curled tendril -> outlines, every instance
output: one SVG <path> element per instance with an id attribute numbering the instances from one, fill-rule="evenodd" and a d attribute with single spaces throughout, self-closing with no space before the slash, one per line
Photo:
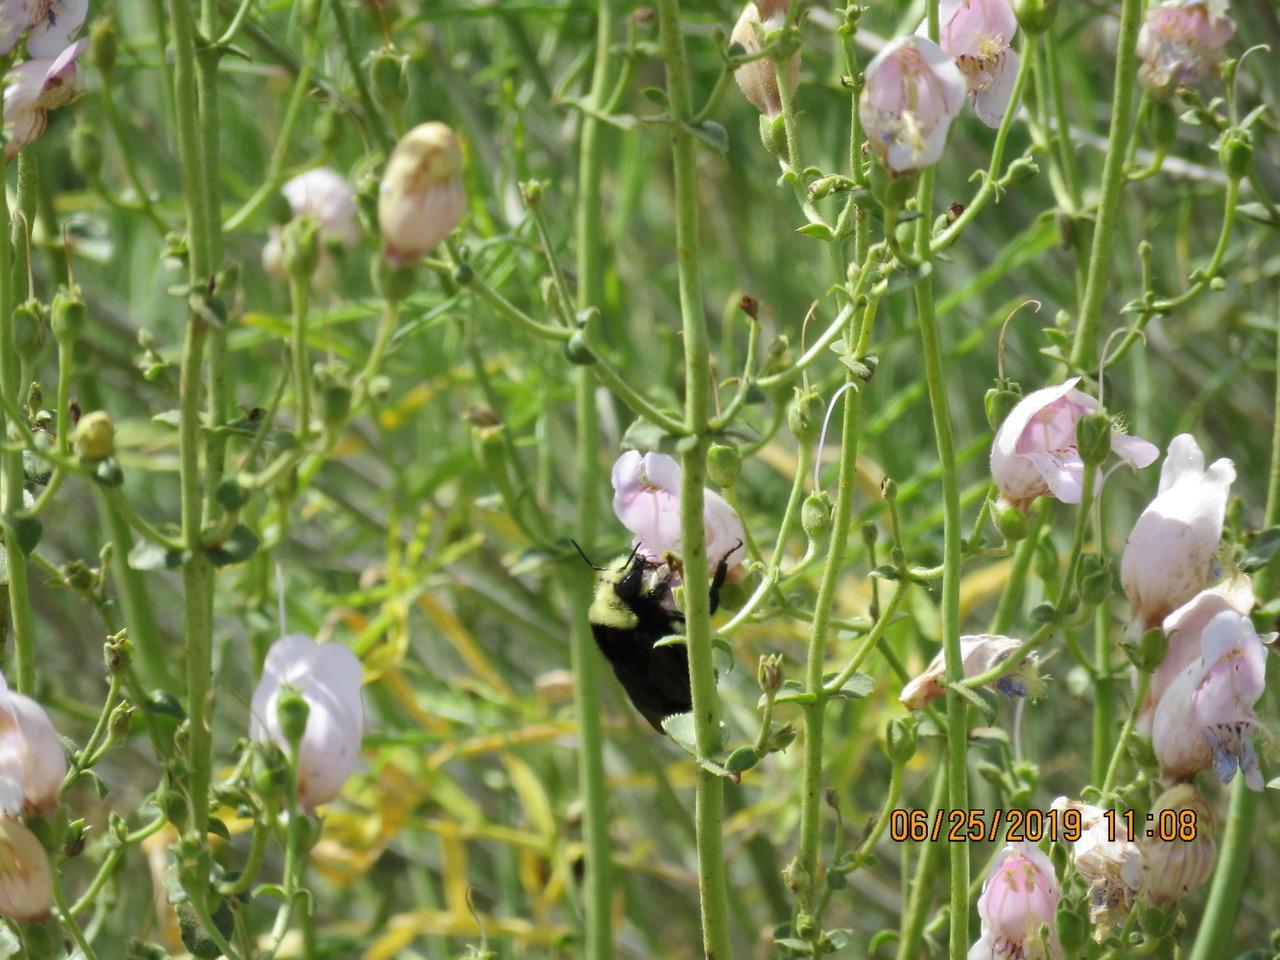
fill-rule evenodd
<path id="1" fill-rule="evenodd" d="M 1003 381 L 1004 377 L 1003 358 L 1008 326 L 1016 314 L 1029 304 L 1034 304 L 1036 315 L 1040 312 L 1042 305 L 1040 301 L 1030 298 L 1018 304 L 1006 317 L 1001 327 L 998 339 L 997 360 L 997 374 L 999 379 Z"/>
<path id="2" fill-rule="evenodd" d="M 824 418 L 815 459 L 814 476 L 814 491 L 821 489 L 820 475 L 823 459 L 823 453 L 829 421 L 836 406 L 843 394 L 851 388 L 856 388 L 856 383 L 851 380 L 842 385 L 833 397 L 827 408 Z"/>

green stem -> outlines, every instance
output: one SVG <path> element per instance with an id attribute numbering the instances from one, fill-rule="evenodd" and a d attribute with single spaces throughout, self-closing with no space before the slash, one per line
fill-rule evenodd
<path id="1" fill-rule="evenodd" d="M 1150 673 L 1143 671 L 1139 673 L 1132 706 L 1122 727 L 1106 770 L 1105 776 L 1100 788 L 1104 798 L 1114 788 L 1120 761 L 1124 754 L 1128 739 L 1132 735 L 1137 715 L 1146 696 L 1151 677 Z"/>
<path id="2" fill-rule="evenodd" d="M 968 729 L 966 702 L 953 686 L 964 679 L 960 639 L 959 583 L 961 574 L 963 525 L 954 439 L 944 373 L 941 343 L 936 316 L 931 272 L 915 284 L 915 298 L 923 347 L 926 377 L 941 472 L 944 521 L 943 569 L 941 599 L 941 622 L 946 681 L 947 749 L 947 806 L 954 811 L 968 807 L 967 753 Z M 950 851 L 951 879 L 950 958 L 963 960 L 968 950 L 969 904 L 969 851 L 965 844 L 953 844 Z M 930 232 L 934 176 L 933 168 L 922 172 L 917 205 L 921 215 L 917 226 L 916 254 L 923 261 L 931 257 Z M 929 0 L 929 18 L 936 26 L 937 12 L 936 0 Z"/>
<path id="3" fill-rule="evenodd" d="M 389 155 L 394 142 L 383 121 L 383 116 L 373 99 L 361 61 L 360 55 L 355 46 L 343 0 L 332 0 L 331 6 L 343 53 L 352 76 L 364 113 L 368 129 L 379 147 L 384 153 Z"/>
<path id="4" fill-rule="evenodd" d="M 697 752 L 709 757 L 720 749 L 719 710 L 710 625 L 708 559 L 703 515 L 711 378 L 707 324 L 701 296 L 698 250 L 698 192 L 695 145 L 688 126 L 693 114 L 688 68 L 677 0 L 657 0 L 661 49 L 665 63 L 670 111 L 674 121 L 671 130 L 676 200 L 676 248 L 679 294 L 685 355 L 686 427 L 693 440 L 683 452 L 680 510 L 685 587 L 685 632 L 691 679 L 692 707 Z M 704 956 L 710 960 L 727 960 L 731 956 L 728 920 L 728 893 L 723 841 L 723 780 L 701 766 L 697 769 L 695 818 Z"/>
<path id="5" fill-rule="evenodd" d="M 930 903 L 933 883 L 944 850 L 953 850 L 961 844 L 947 844 L 944 839 L 925 843 L 920 852 L 910 890 L 907 909 L 902 918 L 896 960 L 918 960 L 922 954 L 921 943 Z M 943 767 L 936 775 L 929 810 L 930 823 L 945 801 L 947 788 L 947 770 Z"/>
<path id="6" fill-rule="evenodd" d="M 1096 357 L 1098 328 L 1103 301 L 1110 276 L 1120 198 L 1125 182 L 1125 156 L 1127 144 L 1133 133 L 1136 41 L 1144 10 L 1144 0 L 1122 0 L 1120 29 L 1117 41 L 1116 74 L 1111 112 L 1111 125 L 1083 300 L 1070 359 L 1072 368 L 1085 369 Z"/>
<path id="7" fill-rule="evenodd" d="M 1008 578 L 999 600 L 988 631 L 1000 635 L 1007 634 L 1024 602 L 1026 581 L 1047 511 L 1047 500 L 1035 505 L 1025 538 L 1015 548 Z"/>
<path id="8" fill-rule="evenodd" d="M 574 582 L 571 641 L 579 740 L 579 780 L 583 803 L 583 830 L 586 864 L 585 914 L 586 918 L 585 959 L 608 960 L 612 957 L 612 863 L 600 696 L 600 660 L 587 616 L 591 600 L 592 580 L 589 569 L 580 568 Z M 591 113 L 583 113 L 580 137 L 576 243 L 579 311 L 600 305 L 604 298 L 602 175 L 605 126 Z M 579 366 L 574 373 L 578 505 L 574 533 L 587 550 L 595 542 L 599 511 L 599 425 L 594 393 L 595 381 L 589 369 Z M 607 95 L 610 82 L 609 48 L 617 20 L 617 0 L 601 0 L 598 6 L 595 58 L 589 100 L 596 105 Z"/>
<path id="9" fill-rule="evenodd" d="M 296 427 L 300 444 L 305 442 L 310 437 L 311 414 L 311 375 L 307 337 L 308 330 L 309 280 L 291 277 L 289 282 L 292 311 L 292 332 L 291 351 L 297 419 Z"/>

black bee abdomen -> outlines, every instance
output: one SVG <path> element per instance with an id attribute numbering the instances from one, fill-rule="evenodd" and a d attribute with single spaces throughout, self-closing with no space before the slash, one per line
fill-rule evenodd
<path id="1" fill-rule="evenodd" d="M 597 624 L 591 626 L 598 645 L 634 706 L 657 731 L 662 733 L 662 720 L 674 714 L 688 712 L 692 709 L 687 651 L 683 645 L 654 647 L 655 642 L 676 631 L 674 622 L 664 631 L 624 630 Z"/>

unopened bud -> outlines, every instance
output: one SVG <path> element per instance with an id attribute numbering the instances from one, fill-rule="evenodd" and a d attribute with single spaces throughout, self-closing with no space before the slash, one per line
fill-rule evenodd
<path id="1" fill-rule="evenodd" d="M 82 459 L 91 462 L 103 461 L 112 455 L 114 448 L 114 427 L 109 415 L 102 411 L 95 411 L 81 417 L 71 438 L 76 452 Z"/>
<path id="2" fill-rule="evenodd" d="M 723 489 L 728 489 L 733 487 L 741 473 L 742 466 L 741 457 L 736 447 L 724 444 L 713 444 L 708 451 L 707 460 L 708 477 L 718 486 Z"/>
<path id="3" fill-rule="evenodd" d="M 1022 398 L 1021 390 L 1016 383 L 1005 381 L 989 389 L 984 396 L 984 406 L 989 425 L 994 430 L 998 430 L 1013 409 Z"/>
<path id="4" fill-rule="evenodd" d="M 911 716 L 894 718 L 887 724 L 884 750 L 890 762 L 896 766 L 905 765 L 914 755 L 917 748 L 917 721 Z"/>
<path id="5" fill-rule="evenodd" d="M 782 655 L 773 654 L 769 655 L 762 655 L 759 660 L 757 677 L 758 683 L 762 691 L 767 694 L 776 694 L 781 688 L 783 679 L 782 662 Z"/>
<path id="6" fill-rule="evenodd" d="M 761 38 L 767 31 L 781 29 L 787 22 L 789 0 L 767 0 L 759 4 L 753 0 L 747 0 L 740 16 L 732 32 L 731 40 L 748 55 L 762 52 Z M 761 114 L 770 117 L 778 115 L 782 108 L 782 95 L 778 80 L 778 70 L 772 58 L 761 57 L 739 66 L 734 73 L 735 79 L 743 94 Z M 787 83 L 788 93 L 793 92 L 797 84 L 799 61 L 798 54 L 792 54 L 781 68 Z"/>
<path id="7" fill-rule="evenodd" d="M 370 66 L 370 83 L 374 98 L 381 106 L 394 109 L 398 108 L 404 104 L 408 96 L 408 79 L 405 56 L 385 46 L 374 54 Z"/>
<path id="8" fill-rule="evenodd" d="M 580 366 L 589 366 L 595 364 L 597 359 L 582 331 L 578 330 L 573 333 L 568 340 L 564 341 L 563 350 L 565 357 L 569 363 Z"/>
<path id="9" fill-rule="evenodd" d="M 1039 165 L 1030 157 L 1020 156 L 1010 163 L 1004 178 L 1008 185 L 1016 185 L 1031 180 L 1040 173 Z"/>
<path id="10" fill-rule="evenodd" d="M 315 370 L 316 383 L 321 403 L 320 412 L 325 425 L 333 429 L 341 428 L 345 424 L 350 412 L 352 397 L 352 388 L 346 374 L 345 367 L 337 362 L 318 365 Z"/>
<path id="11" fill-rule="evenodd" d="M 1005 506 L 997 505 L 994 514 L 996 527 L 1009 543 L 1016 542 L 1024 538 L 1027 533 L 1027 517 L 1016 507 L 1011 505 Z"/>
<path id="12" fill-rule="evenodd" d="M 1076 424 L 1077 446 L 1081 458 L 1086 466 L 1097 466 L 1105 460 L 1111 449 L 1112 425 L 1109 415 L 1101 408 L 1080 417 Z"/>
<path id="13" fill-rule="evenodd" d="M 759 121 L 759 131 L 762 144 L 768 152 L 778 157 L 785 158 L 787 153 L 787 144 L 784 119 L 781 114 L 775 115 L 761 114 Z"/>
<path id="14" fill-rule="evenodd" d="M 104 16 L 97 19 L 94 23 L 90 33 L 90 46 L 91 62 L 104 75 L 112 73 L 117 60 L 119 47 L 117 34 L 109 17 Z"/>
<path id="15" fill-rule="evenodd" d="M 1044 33 L 1052 25 L 1058 6 L 1057 0 L 1014 0 L 1014 10 L 1019 25 L 1029 36 Z"/>
<path id="16" fill-rule="evenodd" d="M 1254 150 L 1252 139 L 1247 131 L 1233 130 L 1225 135 L 1219 149 L 1220 164 L 1231 180 L 1238 180 L 1248 175 L 1252 166 Z"/>
<path id="17" fill-rule="evenodd" d="M 830 528 L 832 520 L 832 505 L 829 495 L 824 491 L 808 495 L 802 505 L 801 512 L 802 529 L 811 540 L 818 540 L 825 536 Z"/>
<path id="18" fill-rule="evenodd" d="M 33 361 L 44 345 L 48 325 L 42 305 L 33 299 L 26 301 L 15 308 L 13 316 L 14 322 L 14 337 L 16 351 L 20 357 L 28 361 Z"/>
<path id="19" fill-rule="evenodd" d="M 277 719 L 281 733 L 285 739 L 296 751 L 305 733 L 310 710 L 310 706 L 302 696 L 295 692 L 285 692 L 280 696 L 276 707 Z"/>
<path id="20" fill-rule="evenodd" d="M 83 116 L 72 130 L 71 157 L 74 168 L 84 180 L 92 183 L 99 179 L 103 158 L 103 147 L 101 137 L 96 127 L 84 120 Z"/>
<path id="21" fill-rule="evenodd" d="M 315 272 L 319 264 L 321 251 L 319 223 L 310 216 L 304 216 L 291 222 L 283 228 L 281 241 L 283 249 L 283 267 L 288 275 L 299 280 L 308 280 Z"/>
<path id="22" fill-rule="evenodd" d="M 1181 826 L 1185 818 L 1191 818 L 1194 827 L 1185 831 L 1188 836 L 1194 834 L 1194 839 L 1169 841 L 1160 837 L 1161 829 L 1143 833 L 1138 842 L 1142 857 L 1143 872 L 1142 887 L 1151 904 L 1165 907 L 1203 884 L 1212 870 L 1216 853 L 1212 810 L 1203 796 L 1190 783 L 1181 783 L 1164 792 L 1150 810 L 1148 823 L 1161 824 L 1163 816 L 1171 811 L 1176 823 Z"/>
<path id="23" fill-rule="evenodd" d="M 68 345 L 73 343 L 81 337 L 87 322 L 88 310 L 78 287 L 67 288 L 63 286 L 55 295 L 52 306 L 51 317 L 51 324 L 54 335 L 61 344 Z"/>
<path id="24" fill-rule="evenodd" d="M 795 396 L 788 408 L 788 425 L 793 435 L 804 444 L 816 439 L 821 429 L 825 411 L 825 406 L 820 395 L 812 390 L 802 391 L 797 388 Z"/>

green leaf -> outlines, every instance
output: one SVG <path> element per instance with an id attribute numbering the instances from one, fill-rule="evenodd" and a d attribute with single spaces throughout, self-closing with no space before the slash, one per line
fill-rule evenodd
<path id="1" fill-rule="evenodd" d="M 30 555 L 39 543 L 43 534 L 43 526 L 38 518 L 30 516 L 16 516 L 11 523 L 11 528 L 17 544 L 24 554 Z"/>
<path id="2" fill-rule="evenodd" d="M 727 155 L 729 148 L 728 133 L 724 126 L 714 120 L 706 120 L 696 125 L 688 125 L 687 129 L 697 138 L 719 153 Z"/>
<path id="3" fill-rule="evenodd" d="M 1243 572 L 1250 573 L 1265 567 L 1280 550 L 1280 526 L 1275 526 L 1262 531 L 1257 535 L 1242 559 L 1239 567 Z"/>
<path id="4" fill-rule="evenodd" d="M 217 817 L 210 816 L 208 826 L 208 833 L 231 843 L 232 838 L 229 830 L 225 823 Z"/>
<path id="5" fill-rule="evenodd" d="M 643 418 L 638 418 L 629 425 L 620 442 L 620 449 L 631 449 L 660 452 L 673 455 L 677 452 L 676 445 L 679 439 L 662 428 Z"/>
<path id="6" fill-rule="evenodd" d="M 157 689 L 150 693 L 144 707 L 147 712 L 156 715 L 168 716 L 180 721 L 185 719 L 185 713 L 179 701 L 169 691 Z"/>
<path id="7" fill-rule="evenodd" d="M 873 692 L 875 687 L 875 679 L 869 675 L 862 673 L 855 673 L 841 688 L 829 696 L 845 699 L 860 699 L 865 698 Z M 836 678 L 839 674 L 831 673 L 823 677 L 824 684 L 828 683 Z"/>
<path id="8" fill-rule="evenodd" d="M 831 229 L 825 224 L 811 222 L 794 230 L 797 234 L 827 241 L 834 239 L 834 235 Z"/>
<path id="9" fill-rule="evenodd" d="M 221 544 L 206 548 L 206 552 L 215 567 L 222 567 L 242 562 L 250 558 L 257 550 L 261 542 L 259 535 L 243 524 L 238 524 L 231 533 Z"/>
<path id="10" fill-rule="evenodd" d="M 1267 225 L 1280 228 L 1280 219 L 1268 208 L 1260 202 L 1252 202 L 1238 205 L 1236 209 L 1238 213 L 1254 221 Z"/>

